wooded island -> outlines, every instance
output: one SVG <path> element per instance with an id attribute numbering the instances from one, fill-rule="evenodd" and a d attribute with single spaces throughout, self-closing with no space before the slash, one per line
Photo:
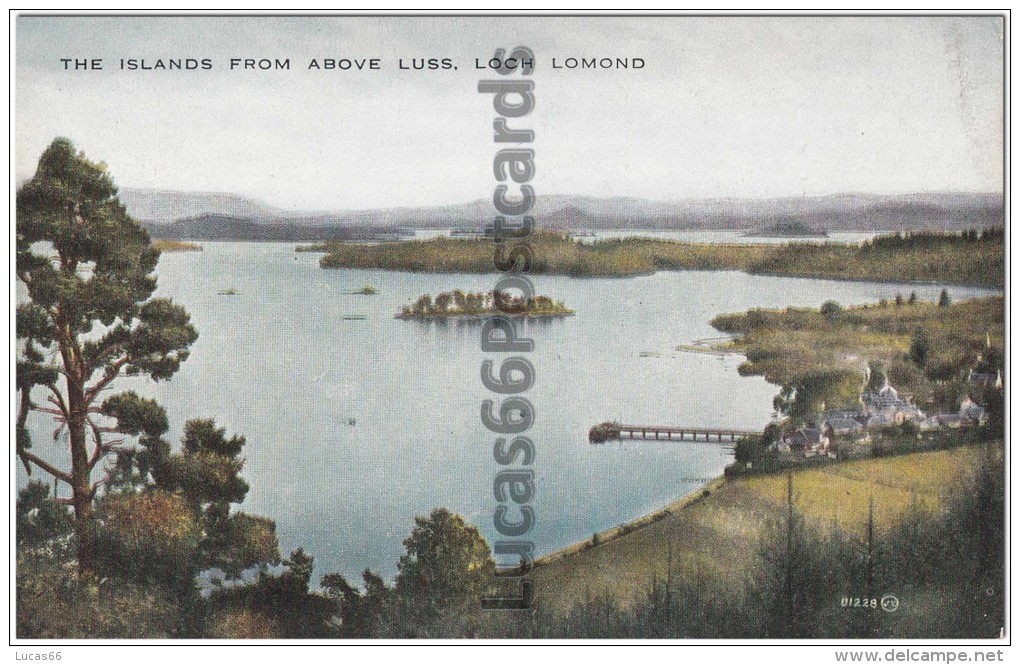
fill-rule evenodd
<path id="1" fill-rule="evenodd" d="M 572 316 L 575 312 L 565 306 L 562 300 L 556 301 L 549 297 L 538 295 L 526 301 L 521 297 L 495 291 L 475 293 L 467 293 L 459 289 L 451 292 L 443 292 L 433 297 L 428 294 L 421 295 L 413 304 L 405 306 L 395 318 L 403 319 L 466 318 L 478 318 L 492 315 L 538 318 L 546 318 Z"/>

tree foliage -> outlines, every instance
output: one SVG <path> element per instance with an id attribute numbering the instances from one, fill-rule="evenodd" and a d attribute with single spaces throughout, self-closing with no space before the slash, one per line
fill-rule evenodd
<path id="1" fill-rule="evenodd" d="M 834 319 L 842 313 L 843 309 L 839 303 L 833 300 L 827 300 L 820 308 L 820 312 L 826 319 Z"/>
<path id="2" fill-rule="evenodd" d="M 481 609 L 481 597 L 492 585 L 495 567 L 488 545 L 477 529 L 446 509 L 437 508 L 428 517 L 416 517 L 414 529 L 404 543 L 406 549 L 398 564 L 398 573 L 393 586 L 389 586 L 380 576 L 368 570 L 362 574 L 363 590 L 356 589 L 341 575 L 333 573 L 323 576 L 321 584 L 335 604 L 339 635 L 346 637 L 476 637 L 484 624 Z"/>
<path id="3" fill-rule="evenodd" d="M 877 391 L 883 388 L 888 382 L 888 374 L 884 363 L 878 360 L 874 360 L 868 363 L 868 381 L 865 389 L 872 391 Z"/>
<path id="4" fill-rule="evenodd" d="M 35 466 L 70 484 L 75 511 L 79 567 L 84 574 L 93 572 L 95 555 L 95 527 L 92 517 L 93 501 L 103 481 L 92 483 L 92 471 L 107 455 L 120 449 L 108 436 L 121 430 L 106 423 L 96 402 L 113 381 L 123 375 L 138 375 L 164 381 L 176 372 L 197 335 L 185 310 L 167 299 L 151 297 L 157 283 L 153 273 L 159 256 L 142 226 L 127 214 L 104 164 L 91 162 L 66 139 L 57 139 L 42 153 L 35 176 L 18 189 L 16 205 L 16 270 L 29 298 L 17 309 L 19 410 L 16 425 L 16 452 L 30 474 Z M 71 469 L 59 469 L 33 451 L 27 420 L 32 411 L 51 414 L 68 433 L 71 451 Z M 126 416 L 125 430 L 153 435 L 161 428 L 151 410 Z"/>
<path id="5" fill-rule="evenodd" d="M 793 422 L 811 421 L 822 411 L 828 409 L 854 408 L 859 400 L 861 381 L 860 372 L 837 369 L 828 371 L 817 371 L 799 376 L 791 383 L 784 385 L 773 401 L 773 406 L 776 411 L 790 417 Z"/>
<path id="6" fill-rule="evenodd" d="M 793 482 L 794 504 L 768 520 L 755 545 L 754 562 L 742 577 L 733 570 L 724 575 L 709 576 L 673 562 L 644 585 L 636 585 L 628 603 L 608 594 L 592 593 L 562 613 L 539 604 L 534 613 L 524 618 L 504 617 L 491 636 L 527 638 L 818 638 L 976 639 L 997 637 L 1005 615 L 1005 507 L 1003 446 L 1000 441 L 987 444 L 976 467 L 961 470 L 960 478 L 945 485 L 946 496 L 940 509 L 927 508 L 915 496 L 900 517 L 885 524 L 869 519 L 871 535 L 862 537 L 798 512 L 800 488 Z M 886 612 L 877 603 L 888 592 L 899 598 L 900 611 Z M 874 607 L 843 602 L 855 598 L 876 600 Z"/>
<path id="7" fill-rule="evenodd" d="M 975 384 L 966 385 L 970 369 L 994 376 L 1002 366 L 1001 359 L 1005 340 L 1002 296 L 961 300 L 943 308 L 927 301 L 896 308 L 871 304 L 847 306 L 836 319 L 828 319 L 817 310 L 793 307 L 780 310 L 753 309 L 743 313 L 719 315 L 711 323 L 721 331 L 737 335 L 732 346 L 748 359 L 737 368 L 742 375 L 759 375 L 783 387 L 774 404 L 778 412 L 791 414 L 796 391 L 821 373 L 854 372 L 861 387 L 863 363 L 882 363 L 892 384 L 900 391 L 913 394 L 918 404 L 934 404 L 936 408 L 956 411 L 961 395 L 974 392 Z M 826 408 L 838 408 L 838 403 L 848 400 L 825 398 Z M 879 381 L 873 370 L 872 380 Z"/>
<path id="8" fill-rule="evenodd" d="M 142 513 L 157 496 L 172 497 L 183 521 L 185 515 L 199 536 L 185 547 L 172 547 L 173 543 L 152 543 L 182 562 L 174 575 L 192 579 L 198 572 L 215 568 L 221 571 L 230 579 L 238 579 L 247 568 L 280 563 L 274 522 L 269 519 L 231 511 L 231 505 L 243 503 L 250 486 L 241 476 L 244 461 L 240 456 L 246 439 L 239 435 L 230 436 L 211 419 L 193 419 L 185 423 L 180 453 L 171 453 L 169 445 L 161 440 L 138 451 L 130 451 L 118 455 L 117 474 L 109 486 L 109 496 L 101 503 L 106 513 L 114 506 L 127 505 L 121 510 Z M 110 411 L 117 414 L 122 427 L 129 427 L 133 417 L 146 412 L 152 405 L 139 398 L 126 400 L 131 409 Z M 140 566 L 141 558 L 120 560 L 117 567 L 123 571 Z M 110 546 L 115 549 L 122 539 L 119 534 L 113 534 Z M 163 522 L 154 514 L 151 519 L 156 526 Z"/>
<path id="9" fill-rule="evenodd" d="M 75 542 L 79 573 L 89 578 L 100 564 L 104 572 L 168 585 L 185 594 L 192 592 L 195 573 L 217 566 L 233 578 L 251 566 L 280 562 L 273 521 L 232 512 L 230 507 L 243 501 L 249 487 L 241 477 L 243 436 L 228 437 L 211 419 L 186 422 L 181 452 L 173 453 L 165 437 L 170 425 L 162 405 L 133 391 L 110 392 L 119 376 L 141 376 L 158 382 L 174 376 L 198 336 L 186 310 L 168 299 L 152 297 L 156 287 L 154 272 L 159 255 L 142 226 L 127 214 L 104 164 L 91 162 L 66 139 L 56 139 L 43 153 L 36 173 L 17 193 L 17 275 L 29 297 L 17 309 L 19 411 L 16 423 L 16 453 L 30 474 L 37 467 L 69 485 L 75 514 Z M 59 433 L 66 430 L 70 446 L 70 469 L 59 468 L 33 451 L 28 418 L 33 413 L 52 415 Z M 29 538 L 37 533 L 29 518 L 57 521 L 58 517 L 34 483 L 27 488 L 24 505 L 39 504 L 27 509 L 22 523 Z M 92 472 L 105 462 L 106 476 L 94 481 Z"/>
<path id="10" fill-rule="evenodd" d="M 35 544 L 69 533 L 73 530 L 73 521 L 66 506 L 60 504 L 50 494 L 50 487 L 45 483 L 33 479 L 26 487 L 19 491 L 16 506 L 16 539 L 18 543 Z"/>
<path id="11" fill-rule="evenodd" d="M 467 524 L 463 518 L 444 509 L 436 509 L 427 517 L 416 517 L 414 530 L 404 542 L 406 552 L 399 561 L 395 587 L 406 609 L 423 632 L 421 636 L 438 635 L 452 631 L 458 634 L 469 633 L 477 626 L 480 612 L 480 599 L 492 581 L 495 571 L 495 565 L 486 542 L 475 527 Z"/>
<path id="12" fill-rule="evenodd" d="M 278 576 L 261 570 L 254 583 L 223 589 L 215 592 L 210 600 L 211 610 L 210 628 L 217 636 L 238 638 L 267 637 L 321 638 L 336 636 L 332 621 L 337 606 L 329 596 L 311 591 L 309 587 L 315 559 L 298 547 L 282 564 L 284 569 Z M 249 633 L 252 627 L 266 634 Z"/>
<path id="13" fill-rule="evenodd" d="M 740 270 L 752 273 L 876 281 L 915 281 L 1003 286 L 1005 273 L 1004 233 L 1001 227 L 971 234 L 933 233 L 895 234 L 877 237 L 861 245 L 832 243 L 732 244 L 678 242 L 635 237 L 602 239 L 589 243 L 577 242 L 565 233 L 549 230 L 537 231 L 527 239 L 533 250 L 530 273 L 581 276 L 629 276 L 664 270 Z M 328 253 L 319 261 L 322 268 L 356 268 L 445 273 L 495 273 L 490 238 L 464 239 L 441 237 L 429 240 L 364 245 L 334 241 L 315 248 Z"/>

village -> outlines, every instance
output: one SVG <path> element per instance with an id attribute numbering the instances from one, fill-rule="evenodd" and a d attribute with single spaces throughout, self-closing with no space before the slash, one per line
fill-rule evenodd
<path id="1" fill-rule="evenodd" d="M 812 421 L 786 429 L 768 443 L 767 451 L 783 456 L 798 457 L 826 456 L 842 458 L 868 451 L 874 441 L 885 437 L 887 433 L 913 429 L 919 437 L 926 433 L 942 430 L 954 430 L 985 425 L 989 418 L 988 408 L 974 401 L 969 394 L 963 395 L 957 411 L 927 414 L 914 403 L 913 395 L 901 393 L 886 380 L 883 386 L 875 390 L 864 390 L 861 394 L 858 408 L 824 410 Z M 970 371 L 966 384 L 976 388 L 994 386 L 997 390 L 1002 388 L 1002 371 L 986 372 L 982 366 Z"/>

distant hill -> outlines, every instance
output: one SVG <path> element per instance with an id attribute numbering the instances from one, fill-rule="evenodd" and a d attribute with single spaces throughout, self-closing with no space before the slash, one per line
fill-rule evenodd
<path id="1" fill-rule="evenodd" d="M 271 218 L 281 216 L 282 210 L 255 199 L 227 193 L 199 192 L 188 192 L 168 190 L 129 188 L 119 189 L 119 198 L 132 216 L 141 221 L 165 222 L 207 214 L 228 215 L 249 218 Z"/>
<path id="2" fill-rule="evenodd" d="M 340 240 L 399 240 L 407 235 L 395 227 L 341 226 L 321 226 L 293 223 L 260 223 L 247 218 L 215 214 L 207 214 L 163 224 L 143 222 L 153 237 L 158 239 L 223 241 L 230 240 L 274 241 L 298 242 Z"/>
<path id="3" fill-rule="evenodd" d="M 595 214 L 584 210 L 573 204 L 569 204 L 563 207 L 543 215 L 539 223 L 542 227 L 569 230 L 583 230 L 596 228 L 599 220 Z"/>
<path id="4" fill-rule="evenodd" d="M 937 193 L 886 195 L 848 193 L 828 196 L 767 199 L 698 199 L 663 201 L 624 197 L 604 198 L 553 194 L 538 197 L 532 212 L 539 227 L 583 230 L 727 230 L 754 231 L 776 225 L 802 226 L 824 232 L 853 231 L 961 230 L 1003 225 L 1001 194 Z M 132 215 L 148 223 L 156 236 L 169 238 L 282 239 L 321 240 L 330 234 L 315 228 L 408 229 L 483 227 L 490 224 L 495 212 L 490 199 L 440 206 L 305 212 L 286 211 L 250 198 L 226 194 L 124 188 L 120 197 Z M 271 231 L 261 227 L 289 227 Z"/>

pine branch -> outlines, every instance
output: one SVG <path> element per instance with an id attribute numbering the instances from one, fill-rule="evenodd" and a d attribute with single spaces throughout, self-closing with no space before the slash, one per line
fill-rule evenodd
<path id="1" fill-rule="evenodd" d="M 92 484 L 90 492 L 93 498 L 101 486 L 108 483 L 112 478 L 112 472 L 109 472 L 101 479 Z"/>
<path id="2" fill-rule="evenodd" d="M 99 428 L 90 417 L 86 416 L 86 421 L 92 430 L 95 444 L 95 447 L 92 455 L 89 460 L 87 469 L 88 467 L 89 473 L 105 454 L 102 439 L 102 434 Z"/>
<path id="3" fill-rule="evenodd" d="M 27 471 L 31 476 L 31 470 L 28 464 L 30 462 L 55 477 L 65 481 L 69 484 L 72 484 L 72 478 L 70 474 L 59 469 L 37 456 L 23 448 L 18 451 L 18 455 L 26 466 Z"/>
<path id="4" fill-rule="evenodd" d="M 30 407 L 33 410 L 50 414 L 61 417 L 66 419 L 66 413 L 63 411 L 46 407 L 42 407 L 37 405 L 33 403 Z"/>
<path id="5" fill-rule="evenodd" d="M 88 462 L 88 468 L 90 472 L 108 453 L 123 453 L 134 452 L 129 448 L 125 448 L 118 445 L 124 443 L 125 439 L 121 438 L 105 443 L 102 441 L 102 434 L 116 432 L 115 428 L 102 427 L 96 424 L 90 417 L 86 417 L 87 422 L 92 431 L 95 443 L 95 447 L 93 453 Z"/>
<path id="6" fill-rule="evenodd" d="M 124 350 L 124 343 L 119 341 L 103 347 L 97 348 L 91 359 L 86 364 L 83 375 L 86 379 L 90 378 L 104 358 L 119 350 Z"/>
<path id="7" fill-rule="evenodd" d="M 53 384 L 46 385 L 53 395 L 47 396 L 48 401 L 56 405 L 66 415 L 68 411 L 63 395 Z"/>
<path id="8" fill-rule="evenodd" d="M 86 390 L 84 394 L 84 400 L 87 405 L 91 405 L 98 393 L 119 376 L 120 371 L 130 360 L 130 356 L 125 356 L 110 366 L 105 376 L 94 385 Z"/>

